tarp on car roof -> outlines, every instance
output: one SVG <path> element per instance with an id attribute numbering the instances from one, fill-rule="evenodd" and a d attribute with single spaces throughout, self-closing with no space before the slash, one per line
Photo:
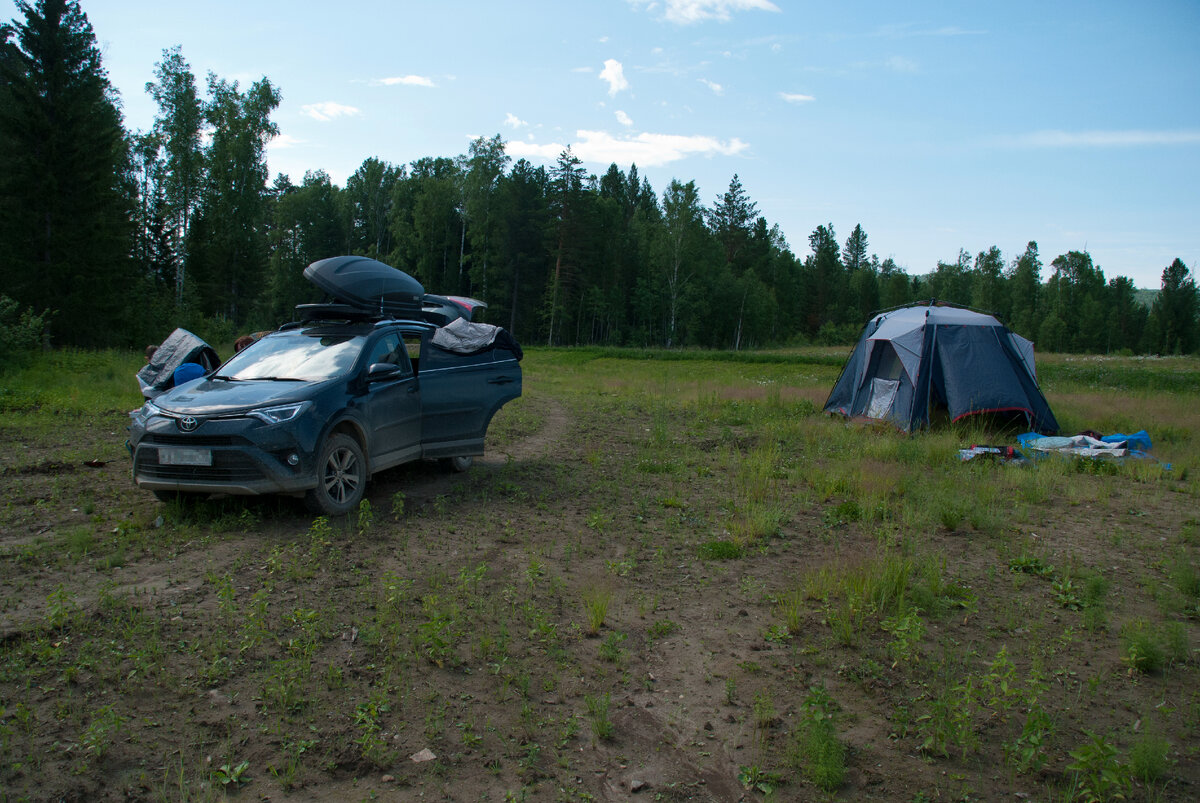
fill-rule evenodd
<path id="1" fill-rule="evenodd" d="M 430 340 L 434 346 L 453 353 L 465 355 L 476 354 L 494 348 L 506 349 L 513 352 L 518 360 L 522 359 L 523 353 L 520 346 L 507 330 L 490 324 L 474 323 L 463 318 L 459 318 L 435 330 Z"/>

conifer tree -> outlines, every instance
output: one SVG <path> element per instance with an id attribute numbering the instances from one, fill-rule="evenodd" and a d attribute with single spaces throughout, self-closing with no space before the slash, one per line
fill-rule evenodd
<path id="1" fill-rule="evenodd" d="M 1162 273 L 1162 285 L 1152 310 L 1158 324 L 1160 335 L 1159 342 L 1151 345 L 1153 349 L 1164 354 L 1186 354 L 1195 351 L 1200 339 L 1198 335 L 1200 300 L 1195 280 L 1187 266 L 1177 257 Z"/>
<path id="2" fill-rule="evenodd" d="M 91 24 L 75 0 L 19 0 L 16 5 L 23 18 L 0 29 L 0 254 L 0 286 L 21 303 L 37 309 L 56 309 L 50 328 L 58 343 L 90 346 L 132 342 L 126 310 L 135 279 L 131 251 L 129 148 L 113 88 L 103 67 Z"/>

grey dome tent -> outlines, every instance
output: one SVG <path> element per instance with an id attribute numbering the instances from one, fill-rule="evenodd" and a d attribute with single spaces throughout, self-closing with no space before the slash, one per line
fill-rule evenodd
<path id="1" fill-rule="evenodd" d="M 1024 417 L 1030 429 L 1043 434 L 1056 434 L 1059 426 L 1037 383 L 1032 342 L 1010 331 L 993 316 L 957 307 L 930 303 L 881 312 L 870 320 L 825 403 L 825 412 L 890 422 L 906 433 L 930 425 L 930 409 L 943 405 L 955 421 L 971 415 L 990 413 Z"/>

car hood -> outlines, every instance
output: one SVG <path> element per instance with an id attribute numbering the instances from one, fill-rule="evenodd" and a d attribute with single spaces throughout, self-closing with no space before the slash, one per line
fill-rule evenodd
<path id="1" fill-rule="evenodd" d="M 208 416 L 229 414 L 256 408 L 293 403 L 311 399 L 320 388 L 337 380 L 330 380 L 320 383 L 297 381 L 259 380 L 228 380 L 201 378 L 164 393 L 154 400 L 154 404 L 164 411 L 184 415 L 197 415 Z"/>

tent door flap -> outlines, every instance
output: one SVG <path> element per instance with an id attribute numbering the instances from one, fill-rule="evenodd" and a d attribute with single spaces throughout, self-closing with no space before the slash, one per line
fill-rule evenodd
<path id="1" fill-rule="evenodd" d="M 870 394 L 866 409 L 866 415 L 873 419 L 883 419 L 889 417 L 899 388 L 899 380 L 893 380 L 878 378 L 873 378 L 871 382 Z"/>

